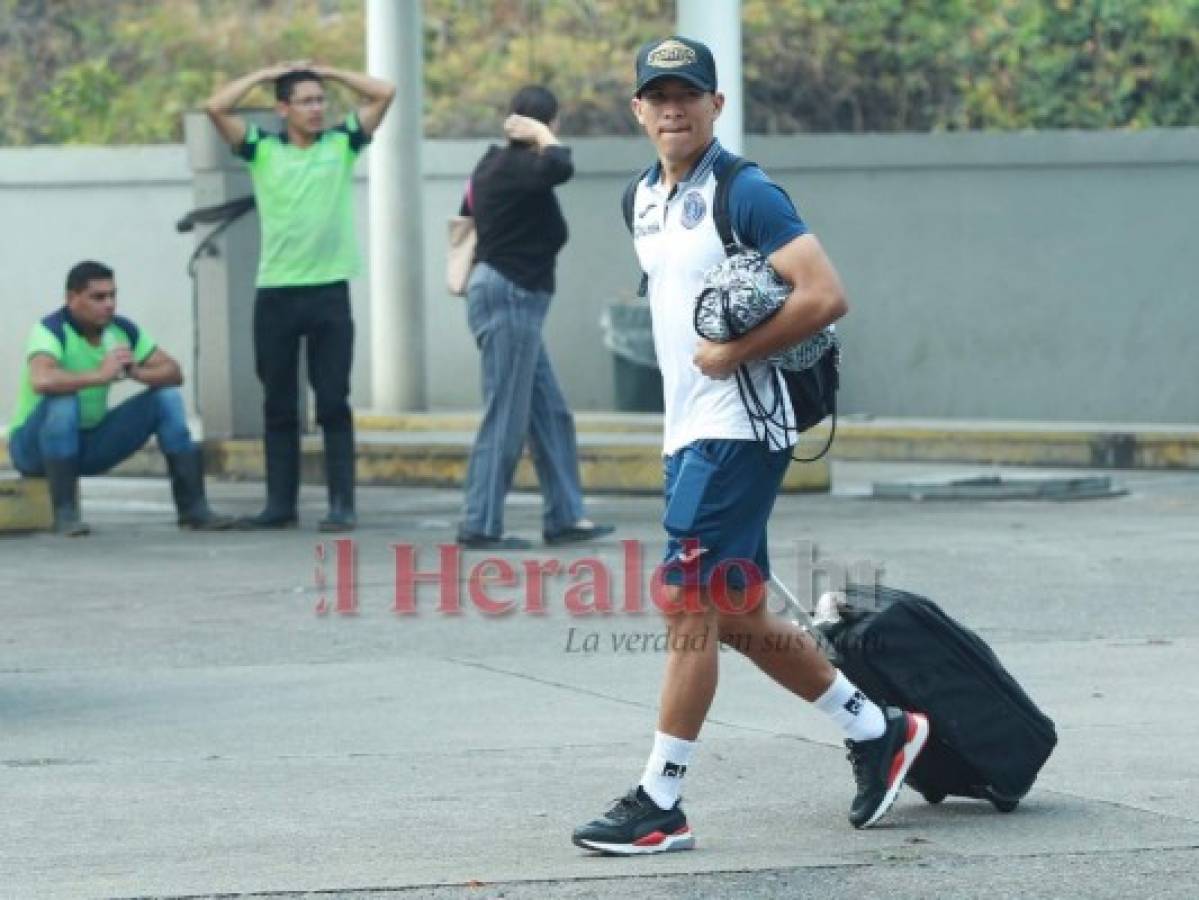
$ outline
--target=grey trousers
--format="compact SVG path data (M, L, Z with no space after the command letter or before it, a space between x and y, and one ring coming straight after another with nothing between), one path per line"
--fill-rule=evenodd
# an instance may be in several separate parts
M551 532L571 526L585 515L578 471L575 422L559 387L540 334L552 295L523 289L484 263L476 264L467 290L468 324L481 352L484 412L468 468L462 532L499 538L503 532L504 503L527 437L544 502L543 531Z

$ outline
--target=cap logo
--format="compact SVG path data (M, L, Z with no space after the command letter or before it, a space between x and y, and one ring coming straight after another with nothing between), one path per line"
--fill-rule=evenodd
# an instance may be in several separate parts
M681 67L697 63L697 55L694 49L676 40L665 40L648 53L646 60L647 64L652 67L669 69Z

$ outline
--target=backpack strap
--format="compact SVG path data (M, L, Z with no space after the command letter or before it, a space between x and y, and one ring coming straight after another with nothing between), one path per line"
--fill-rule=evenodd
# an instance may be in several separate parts
M627 228L631 235L633 232L633 222L635 198L637 189L653 168L653 165L644 169L627 183L622 195L621 206L624 219Z
M730 154L731 158L723 173L718 173L713 204L713 221L727 256L736 256L740 249L733 231L729 211L729 200L732 184L738 174L745 169L757 165L741 157Z
M729 204L732 183L740 172L755 164L741 157L731 154L723 172L716 173L717 182L713 202L713 220L727 257L735 256L745 249L738 243L732 227ZM757 394L747 366L740 366L736 374L739 391L756 436L758 421L764 422L764 435L769 436L768 422L775 419L782 410L782 395L789 392L784 373L775 366L773 373L774 403L771 409L767 410ZM814 462L828 453L836 433L836 408L834 392L832 405L830 434L822 450L814 456L805 458L792 455L793 460L801 462ZM782 424L784 431L797 430L795 426L789 423L784 414ZM836 391L836 369L833 361L833 391ZM792 410L798 417L798 410Z
M636 192L640 184L654 167L650 166L644 169L627 183L622 195L621 204L622 212L626 226L630 234L634 233L633 225L634 209ZM648 276L642 272L637 293L638 298L646 298L648 294Z

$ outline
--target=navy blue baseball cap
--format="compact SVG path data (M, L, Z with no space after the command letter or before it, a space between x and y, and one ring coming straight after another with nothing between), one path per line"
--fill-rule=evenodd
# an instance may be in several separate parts
M635 96L639 96L650 83L658 79L668 77L679 78L706 92L715 92L717 85L716 65L710 49L703 43L680 36L672 36L665 39L652 41L642 46L636 56Z

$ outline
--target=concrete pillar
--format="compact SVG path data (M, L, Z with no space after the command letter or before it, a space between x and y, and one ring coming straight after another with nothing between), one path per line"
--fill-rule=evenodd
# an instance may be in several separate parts
M252 338L252 319L259 248L259 221L256 211L250 211L227 228L195 261L197 300L197 333L193 335L198 357L195 371L197 412L203 420L205 438L254 437L262 434L262 393L255 372ZM192 111L184 116L184 134L189 163L193 173L194 208L214 206L252 194L252 185L243 161L237 159L203 112ZM278 128L278 118L268 110L246 111L245 118L269 129ZM202 222L194 227L197 248L220 224Z
M369 73L393 82L398 89L391 109L373 138L369 155L372 406L376 411L395 412L426 408L424 338L422 174L421 149L423 130L422 110L423 64L422 15L420 0L367 0L367 56Z
M679 34L702 41L712 50L717 68L719 89L725 96L724 109L716 125L716 136L725 148L735 153L743 154L744 132L741 19L741 0L677 0L677 28Z

